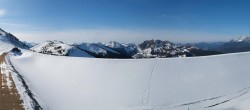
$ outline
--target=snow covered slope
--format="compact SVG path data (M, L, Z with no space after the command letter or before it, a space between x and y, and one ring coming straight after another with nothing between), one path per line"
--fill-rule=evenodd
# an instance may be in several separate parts
M78 44L76 44L72 45L79 49L84 51L87 52L93 56L97 58L124 58L124 56L120 53L108 47L101 43L82 43Z
M25 49L29 49L29 46L22 42L20 40L10 33L8 33L0 28L0 41L2 41L1 44L3 43L2 42L12 45L17 47Z
M115 41L111 41L111 42L104 44L104 45L113 49L120 52L121 53L129 55L127 56L132 56L137 53L138 53L138 48L136 44L130 43L126 44L124 43L120 43Z
M31 48L31 50L35 51L35 52L47 54L54 55L65 56L82 57L94 57L85 52L73 46L71 46L60 41L46 41L44 42L39 44Z
M186 58L158 59L119 60L111 59L79 58L78 57L50 56L26 51L20 56L10 56L10 60L16 69L20 72L33 88L33 90L43 102L51 110L249 110L250 106L249 92L250 80L250 69L248 66L250 63L250 53L245 53L222 55L208 57Z
M14 46L10 44L4 42L0 40L0 54L2 54L2 53L10 51Z

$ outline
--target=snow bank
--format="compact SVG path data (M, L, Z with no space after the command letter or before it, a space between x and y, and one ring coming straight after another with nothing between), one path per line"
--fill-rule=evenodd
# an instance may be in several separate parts
M201 109L230 110L234 109L245 110L249 110L250 101L249 96L250 77L248 64L250 64L250 53L231 54L206 57L188 58L154 59L127 60L105 59L83 58L72 58L60 56L60 57L44 55L30 52L25 52L20 56L11 56L10 59L15 68L19 71L30 84L40 99L47 105L50 110L83 110L144 110L148 109L161 110L194 110Z

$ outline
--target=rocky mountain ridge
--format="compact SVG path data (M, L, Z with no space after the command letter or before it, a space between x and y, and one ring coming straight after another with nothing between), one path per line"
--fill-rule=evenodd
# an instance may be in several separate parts
M9 33L5 31L0 28L0 40L6 43L11 44L17 47L25 49L29 49L30 47L28 45L21 41L16 37L10 33Z

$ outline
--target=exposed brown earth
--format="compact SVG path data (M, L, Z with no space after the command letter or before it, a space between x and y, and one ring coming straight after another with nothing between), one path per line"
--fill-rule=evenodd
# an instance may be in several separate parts
M10 73L3 73L3 70L2 72L0 68L0 110L24 110L23 103L23 102L20 97L20 93L19 95L18 92L16 88L16 86ZM5 53L0 56L0 63L6 62L5 61L5 55L6 57L7 53ZM8 83L10 84L7 84Z

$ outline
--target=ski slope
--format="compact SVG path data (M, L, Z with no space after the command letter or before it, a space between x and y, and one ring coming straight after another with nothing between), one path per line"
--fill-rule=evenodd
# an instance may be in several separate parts
M189 58L150 59L132 59L128 60L112 59L77 58L58 56L52 56L40 54L22 50L23 54L19 56L10 55L10 60L18 72L23 75L31 87L33 91L45 106L44 108L52 110L249 110L250 106L249 92L250 82L250 69L248 65L250 64L250 53L242 53L203 57Z

